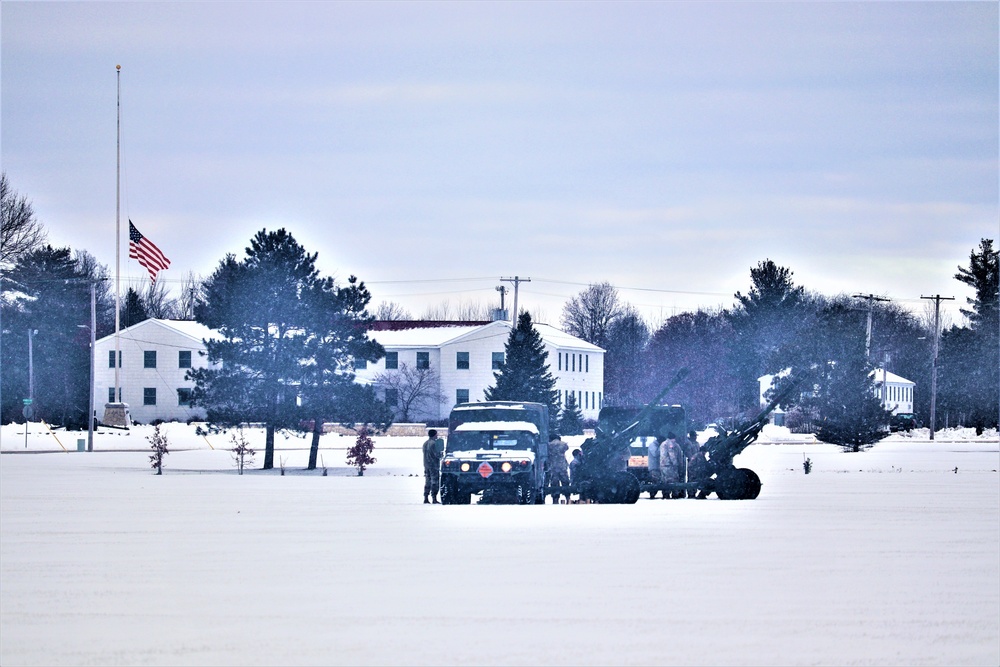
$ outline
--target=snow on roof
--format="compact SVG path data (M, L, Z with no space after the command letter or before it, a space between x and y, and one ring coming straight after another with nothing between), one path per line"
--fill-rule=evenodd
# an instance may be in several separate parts
M868 375L872 376L875 381L880 382L884 379L887 383L900 384L907 384L916 386L914 382L900 376L891 372L886 372L885 376L882 369L875 369Z
M488 406L481 402L477 403L456 405L453 409L455 411L476 411L486 409L494 410L499 409L505 409L519 411L525 409L525 404L520 402L500 403L491 402Z
M369 336L387 348L409 347L438 347L448 343L454 339L483 328L483 325L471 325L469 326L451 326L416 328L386 331L375 331L369 332Z
M454 430L458 432L499 431L526 431L534 434L538 434L538 430L537 426L529 422L523 421L496 421L494 422L467 422L456 426Z
M120 330L119 334L127 338L135 338L140 331L151 326L157 325L174 331L190 338L199 343L206 339L217 339L221 337L217 331L197 322L188 320L174 320L151 318ZM101 339L101 341L114 338L114 333Z
M507 321L497 321L482 325L426 327L370 332L371 337L387 348L414 347L437 347L476 337L508 336L512 325ZM549 325L535 323L534 326L545 343L554 347L592 352L603 352L602 348L598 347Z

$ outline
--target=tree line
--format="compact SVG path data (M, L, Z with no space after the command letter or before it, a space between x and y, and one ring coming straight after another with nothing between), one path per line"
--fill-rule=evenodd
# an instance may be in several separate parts
M686 367L692 372L668 400L685 405L692 420L700 424L750 417L759 407L759 378L766 375L810 375L808 390L788 405L787 424L795 430L824 433L829 438L844 439L847 435L831 431L845 428L859 436L865 430L882 429L889 419L874 400L880 379L871 373L877 367L916 382L914 411L920 423L929 426L935 337L938 341L936 428L949 426L996 427L1000 408L1000 325L998 309L998 254L991 239L984 239L970 253L968 266L958 266L954 278L976 292L962 309L966 322L935 328L935 317L921 317L889 300L846 295L824 296L794 283L792 270L765 259L750 270L750 290L735 293L733 307L679 313L653 331L608 282L592 285L566 303L562 317L563 330L605 348L605 404L630 405L649 401L676 371Z
M693 421L704 424L746 417L758 408L758 376L809 371L812 385L788 411L788 423L798 429L831 432L836 414L865 415L866 424L886 419L868 399L873 395L871 369L878 365L917 383L915 411L924 425L929 421L931 360L935 337L939 332L937 426L966 425L982 428L996 426L1000 367L998 358L997 253L990 239L983 239L954 277L976 291L962 310L966 322L933 331L930 322L891 302L815 294L794 283L792 271L766 259L750 270L750 290L735 294L732 308L689 312L673 316L653 330L608 282L592 285L565 304L561 324L566 331L605 349L605 404L639 404L651 399L680 367L692 372L668 400L686 405ZM264 420L278 429L302 423L304 415L314 430L314 450L323 421L385 422L393 417L373 393L354 384L350 366L355 359L378 360L383 350L366 335L372 320L409 317L391 302L369 310L371 294L353 275L344 286L317 274L314 259L286 231L263 231L254 236L243 259L228 255L206 281L187 277L179 298L171 299L163 286L126 290L118 315L124 327L151 317L195 319L224 333L224 341L208 345L210 361L231 360L226 369L242 369L243 375L197 376L196 396L217 424ZM91 285L95 293L98 339L114 332L115 300L107 269L86 252L51 247L27 200L13 191L3 174L3 228L0 232L2 363L0 420L19 420L29 384L27 354L29 331L40 332L33 340L33 379L36 413L57 425L85 428L87 416ZM579 406L555 406L560 418L567 407L571 422L579 420ZM461 306L462 313L490 319L473 307ZM872 336L865 336L870 317Z

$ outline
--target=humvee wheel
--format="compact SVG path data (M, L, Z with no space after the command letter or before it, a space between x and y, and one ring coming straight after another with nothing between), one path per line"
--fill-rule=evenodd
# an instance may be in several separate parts
M517 503L523 505L536 504L534 488L530 480L517 485Z
M761 489L761 481L754 471L744 468L739 468L723 473L717 477L715 490L718 497L723 500L733 500L756 499Z
M460 499L457 490L457 481L450 479L445 479L440 487L441 504L445 505L460 504Z

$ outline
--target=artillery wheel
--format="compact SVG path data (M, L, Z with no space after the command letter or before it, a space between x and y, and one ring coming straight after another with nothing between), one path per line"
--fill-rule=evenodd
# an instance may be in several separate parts
M592 497L597 503L606 504L632 504L636 502L641 494L639 482L632 474L625 472L619 472L598 481L594 484Z
M716 478L715 490L718 497L723 500L735 500L756 499L761 489L761 481L755 472L749 469L739 468L724 473Z
M617 475L619 481L618 483L620 491L620 498L619 502L622 504L635 504L639 499L641 495L641 487L637 478L632 473L624 472Z

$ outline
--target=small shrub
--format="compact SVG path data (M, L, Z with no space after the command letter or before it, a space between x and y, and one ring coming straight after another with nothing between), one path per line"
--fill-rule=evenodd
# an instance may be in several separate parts
M252 465L255 452L249 445L244 436L242 428L235 433L231 435L231 441L234 445L231 450L238 469L238 473L242 476L245 464Z
M809 474L812 468L812 464L811 459L804 455L804 459L803 463L804 473Z
M347 459L347 463L358 468L358 476L363 476L364 470L369 466L376 463L376 459L370 455L374 447L374 441L370 438L368 427L362 426L358 431L358 435L354 445L348 449Z
M154 433L146 438L151 444L151 448L154 452L150 457L151 467L156 470L157 475L162 475L162 466L164 457L169 453L167 438L165 434L161 433L159 423L154 428Z

